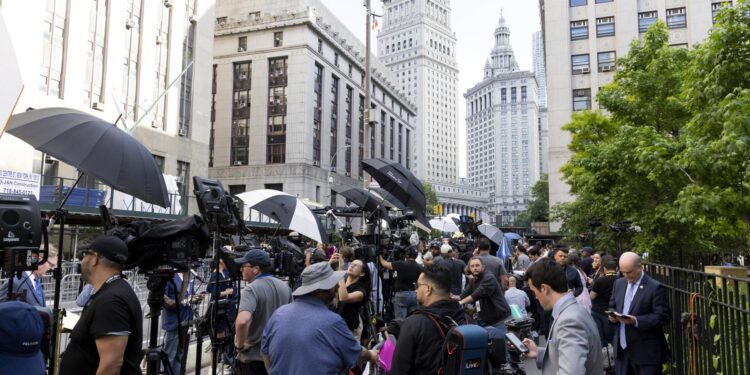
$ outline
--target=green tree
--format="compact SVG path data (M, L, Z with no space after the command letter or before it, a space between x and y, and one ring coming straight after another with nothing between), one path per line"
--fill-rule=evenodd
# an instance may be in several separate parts
M517 219L515 225L517 226L530 227L531 222L542 221L549 221L549 188L548 175L544 174L533 186L531 192L532 198L528 205L527 211L520 214Z
M674 204L675 197L689 181L672 160L683 148L679 135L681 130L690 119L690 113L680 98L689 57L687 50L670 48L668 44L669 34L663 22L656 22L640 40L633 40L628 55L618 60L618 70L612 83L604 87L598 94L598 103L608 112L588 111L574 113L571 122L562 128L571 132L572 140L569 146L574 155L561 170L577 202L554 208L555 218L564 220L563 231L571 240L591 231L588 225L590 219L597 218L609 225L629 220L643 229L638 233L616 234L601 226L597 233L598 247L608 251L630 249L668 255L693 244L689 225L681 220Z
M422 182L422 187L425 195L426 201L426 215L432 215L434 211L434 207L439 204L439 201L437 195L432 186L429 182Z
M691 182L681 190L677 203L683 216L688 217L701 235L699 239L702 244L712 250L725 246L750 248L750 42L750 4L744 0L720 13L718 20L706 41L695 50L694 58L688 70L685 96L687 105L695 114L685 129L684 135L686 146L677 157L678 164ZM723 238L730 241L723 243L716 240ZM731 239L740 239L739 243L732 243Z

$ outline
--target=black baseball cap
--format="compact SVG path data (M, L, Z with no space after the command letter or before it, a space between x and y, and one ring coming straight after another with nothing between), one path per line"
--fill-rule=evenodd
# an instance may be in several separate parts
M97 253L107 259L116 263L123 265L127 262L128 256L128 249L126 244L119 237L108 235L103 235L96 238L86 249Z

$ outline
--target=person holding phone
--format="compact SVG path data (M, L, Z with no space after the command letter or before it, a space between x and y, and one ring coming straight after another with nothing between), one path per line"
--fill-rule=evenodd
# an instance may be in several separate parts
M561 266L550 259L543 259L531 265L526 274L529 286L544 310L551 311L554 319L550 331L546 348L537 348L536 344L530 339L524 339L523 344L529 349L524 355L530 358L536 358L537 367L542 370L543 375L551 374L560 375L588 375L601 374L603 366L599 334L595 323L591 317L568 290L568 284L565 272Z
M621 255L619 262L620 272L624 276L614 282L612 296L609 303L609 311L608 318L611 323L617 324L613 345L615 349L615 368L617 375L644 374L661 374L662 364L669 360L670 353L662 328L670 321L671 313L667 298L666 290L661 284L644 273L640 256L632 252L626 252Z

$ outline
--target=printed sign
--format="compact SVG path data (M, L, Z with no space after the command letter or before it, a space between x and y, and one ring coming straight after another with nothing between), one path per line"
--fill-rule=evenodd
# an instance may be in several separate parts
M21 172L10 170L6 170L0 169L0 194L25 195L34 195L39 200L41 176L35 173Z

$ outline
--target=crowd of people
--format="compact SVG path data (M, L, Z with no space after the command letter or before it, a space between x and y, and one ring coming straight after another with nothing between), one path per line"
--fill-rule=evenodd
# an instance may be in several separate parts
M506 322L513 318L533 317L532 333L523 340L528 358L534 358L543 374L601 374L608 357L602 354L611 351L615 362L609 365L618 375L657 374L670 355L662 330L671 315L664 287L644 273L639 255L626 251L618 259L587 247L577 251L564 246L517 244L510 259L502 259L492 254L492 244L484 237L468 248L461 248L448 241L418 242L402 250L397 260L383 252L374 259L363 259L347 246L337 249L320 245L306 251L305 268L293 285L273 275L274 264L266 251L254 248L235 260L245 286L237 291L222 260L215 266L206 292L197 293L191 274L176 273L165 289L161 322L165 360L173 374L185 374L190 323L194 317L192 306L208 296L211 301L231 300L222 321L215 327L216 338L225 339L221 356L241 374L320 374L363 373L366 363L377 366L379 353L372 345L391 335L397 338L390 363L390 374L434 374L443 370L443 343L450 327L471 323L484 327L491 342L501 343L503 350L489 352L494 365L508 362L505 348ZM141 374L143 317L139 300L121 273L127 257L127 246L117 237L101 236L82 252L81 274L88 286L77 301L84 309L60 361L60 374ZM22 366L31 374L44 374L44 359L36 355L43 341L22 336L0 339L1 362ZM12 294L22 301L0 305L6 309L19 302L16 311L45 305L44 294L36 284L43 274L56 265L56 251L51 250L46 264L16 277ZM11 339L23 341L28 353L7 358L3 350ZM387 324L373 324L375 316L384 318ZM7 299L7 289L0 289L0 300ZM21 320L19 312L6 315Z

